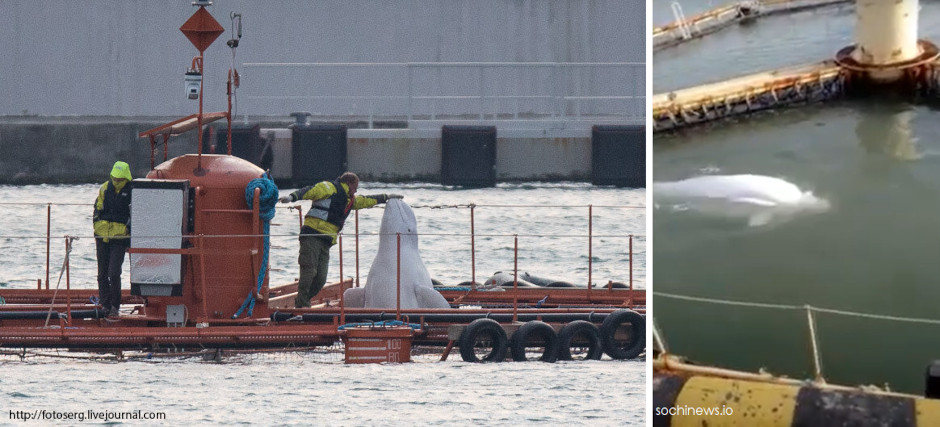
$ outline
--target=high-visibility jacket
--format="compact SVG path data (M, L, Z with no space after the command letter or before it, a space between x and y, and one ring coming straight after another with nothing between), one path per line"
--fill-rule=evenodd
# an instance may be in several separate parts
M110 179L100 187L94 208L93 220L94 234L101 237L104 242L108 242L113 238L126 239L129 235L129 231L131 192L131 186L128 181L118 187Z
M351 199L348 195L348 185L335 181L323 181L314 185L305 187L292 192L290 195L292 202L301 199L312 200L313 204L305 216L304 223L301 234L324 234L334 245L337 240L337 233L343 228L345 221L351 210L370 208L380 203L386 203L387 195L353 196ZM304 228L308 227L313 230L305 232Z

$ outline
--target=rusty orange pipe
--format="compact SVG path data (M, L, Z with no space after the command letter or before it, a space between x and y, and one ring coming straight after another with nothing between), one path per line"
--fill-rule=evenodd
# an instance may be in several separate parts
M70 261L71 241L70 237L66 236L66 283L67 305L67 323L70 327L72 323L71 308L71 302L70 281Z
M202 135L203 131L202 127L203 123L203 79L200 79L199 109L199 113L197 117L198 129L198 134L197 169L201 169L201 156L203 149L203 140ZM198 70L201 76L203 73L203 58L204 52L200 50L200 56L194 57L192 62L193 68ZM230 125L228 129L232 129Z
M209 323L209 314L207 306L207 287L205 269L206 260L205 259L205 254L204 235L200 234L198 237L200 265L200 280L201 286L200 286L202 297L203 319L204 323Z
M345 311L344 292L343 285L344 281L343 277L343 253L342 236L341 232L338 236L339 265L339 274L340 278L339 282L340 286L339 292L340 290L340 323L345 325Z
M355 287L360 287L359 258L359 214L357 209L355 212L355 266L356 274L355 283Z
M589 204L589 246L588 269L588 292L592 291L592 241L593 219L593 206Z
M630 291L633 291L633 236L631 233L629 240L629 287Z
M401 245L400 241L401 233L397 233L397 276L396 280L397 284L396 288L397 288L396 318L396 320L401 320L401 282L400 253Z
M476 289L475 272L475 230L474 211L475 205L470 205L471 235L471 289Z
M233 71L231 68L228 73L227 90L228 109L227 110L227 122L228 126L227 137L227 155L232 156L232 119L231 115L232 107L232 75Z
M47 203L47 225L46 248L46 266L45 285L46 289L49 289L49 282L50 260L51 231L51 203Z
M518 236L514 234L514 277L513 288L514 292L513 299L513 322L518 321Z

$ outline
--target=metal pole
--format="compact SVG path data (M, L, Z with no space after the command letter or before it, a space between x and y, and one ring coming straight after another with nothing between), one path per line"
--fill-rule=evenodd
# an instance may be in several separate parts
M233 50L233 68L230 69L228 74L227 89L227 100L228 105L227 112L227 123L228 127L227 136L227 155L231 156L232 152L232 117L231 113L232 109L232 81L234 72L234 48Z
M815 378L816 383L817 382L825 383L822 373L821 363L819 353L815 329L815 321L812 312L812 307L808 305L804 305L805 310L806 308L809 329L812 348Z
M655 319L652 320L653 338L653 346L654 350L657 350L662 353L669 353L665 342L662 337L660 332L656 325Z
M203 313L202 319L205 326L208 326L209 319L209 315L207 303L207 288L205 268L206 261L205 258L206 248L203 234L199 234L197 239L200 264L200 277L198 281L200 284L202 309ZM197 186L197 194L199 193L199 189Z
M631 292L633 289L633 236L632 233L629 237L629 288Z
M589 204L589 246L588 269L588 291L592 291L592 241L593 219L593 206Z
M70 278L70 260L71 242L72 238L66 235L66 283L67 305L67 323L70 327L72 323L71 308Z
M342 235L341 232L338 236L339 265L340 285L340 323L345 325L345 306L344 302L343 275L343 254Z
M401 245L400 241L401 233L397 233L397 254L396 283L396 321L401 319L401 263L401 258L400 253Z
M360 283L359 268L359 218L358 209L355 212L355 263L356 273L355 286L359 287Z
M471 232L471 289L476 289L475 270L475 230L474 211L475 205L471 204L470 208Z
M518 321L518 236L514 234L514 277L513 288L514 292L513 299L513 322Z
M197 169L201 170L201 156L203 149L202 129L203 117L203 100L204 96L203 87L204 76L203 69L203 58L204 52L200 50L200 55L197 63L199 71L201 77L200 82L199 107L199 113L197 117L198 127L198 136Z
M46 241L47 245L46 250L46 264L45 287L48 291L49 287L49 281L50 259L51 232L51 203L47 203L47 232Z

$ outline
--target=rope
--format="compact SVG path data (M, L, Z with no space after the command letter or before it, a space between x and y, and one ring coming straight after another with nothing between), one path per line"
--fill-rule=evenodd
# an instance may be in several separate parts
M247 316L251 317L253 313L253 309L256 301L255 294L260 294L265 276L267 272L270 242L270 223L275 215L275 207L278 201L279 190L274 182L266 172L263 177L254 179L248 183L245 191L247 204L253 207L254 197L254 191L256 188L260 189L259 210L259 217L263 221L264 243L262 260L257 280L257 287L256 292L250 292L241 306L232 317L233 320L238 317L247 306Z
M806 307L777 304L756 303L727 300L699 297L681 295L659 292L654 292L654 295L675 299L709 303L731 305L751 307L762 308L783 309L787 310L792 309L803 309Z
M717 299L682 295L659 292L652 292L656 296L670 298L674 299L717 304L740 306L756 308L765 308L789 310L808 310L823 313L880 320L885 320L927 324L940 325L940 320L936 319L914 318L856 312L818 307L807 305L800 306L792 305L758 303Z
M60 286L62 277L69 262L69 256L72 249L71 241L79 239L76 237L70 236L66 236L67 242L66 249L66 253L64 259L63 264L60 270L60 274L51 300L44 327L48 327L51 316L52 311L55 301L56 296ZM71 304L70 300L68 303Z

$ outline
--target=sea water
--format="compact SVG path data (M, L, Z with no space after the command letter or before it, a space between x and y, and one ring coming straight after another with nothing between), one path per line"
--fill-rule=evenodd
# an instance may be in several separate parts
M438 356L415 357L416 363L393 365L343 365L341 355L312 351L224 355L220 360L180 357L149 357L143 352L117 363L113 355L93 355L53 350L29 350L21 357L9 354L0 356L0 424L22 424L21 417L45 417L39 423L79 424L78 418L111 414L112 422L134 424L229 424L248 423L298 425L528 425L537 424L644 425L646 372L643 360L469 364L454 353L443 363ZM632 273L634 287L646 288L645 191L600 187L577 183L505 183L489 189L460 189L431 184L381 184L362 182L359 195L398 193L415 208L423 260L433 278L451 286L472 278L469 204L474 204L476 279L481 282L497 271L513 271L515 242L518 238L518 269L535 275L586 285L590 251L592 283L629 282L631 234L633 251ZM65 287L59 279L65 257L64 235L78 237L69 256L69 283L74 288L95 288L96 267L90 216L98 185L0 186L0 212L6 220L0 238L0 288L33 288L46 274L46 203L52 203L50 287ZM298 212L280 205L271 228L271 286L291 282L296 276ZM359 275L363 284L376 249L382 208L359 211ZM355 277L354 219L351 215L344 241L343 276ZM332 248L329 281L339 280L338 247ZM127 261L123 278L127 288Z
M814 378L813 347L804 304L842 312L816 312L814 330L822 373L828 382L852 386L872 384L918 394L923 392L925 368L940 356L940 347L934 337L940 333L937 276L940 256L940 115L934 106L884 97L871 99L845 99L722 121L654 137L654 181L668 181L706 174L760 174L783 178L830 201L830 211L764 227L660 207L653 214L656 269L655 292L744 302L784 305L797 309L733 306L655 296L655 318L671 351L701 363L751 371L762 369L796 378ZM734 25L715 34L654 53L654 77L657 93L745 74L829 59L854 40L854 6L847 4L791 14L766 17L745 25ZM940 41L940 3L921 2L919 37ZM703 0L682 1L687 17L720 4ZM667 3L653 2L657 24L672 20ZM849 315L844 312L889 316L878 318Z

